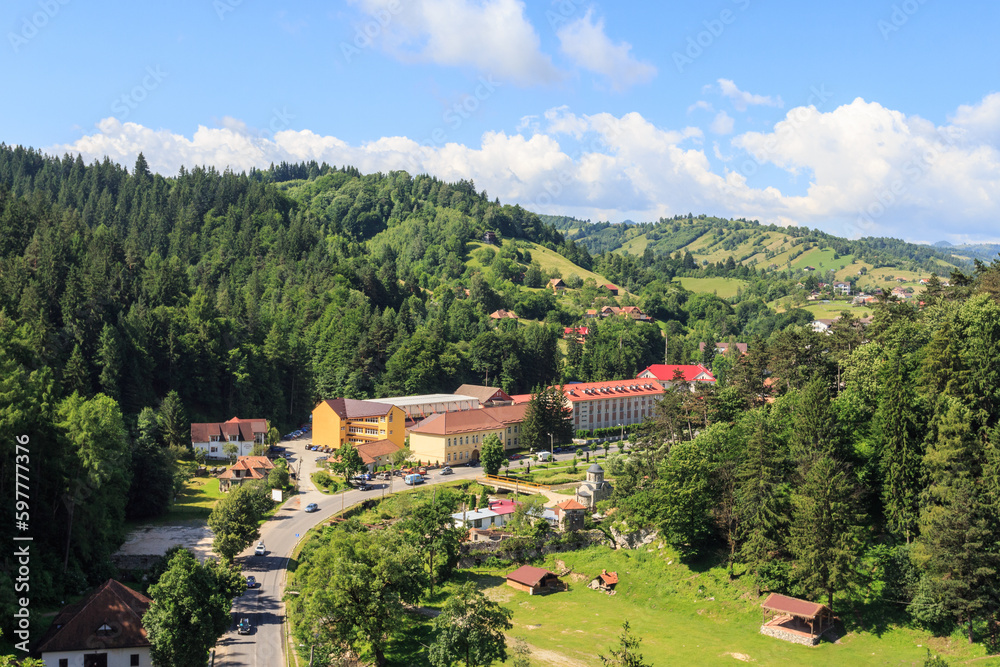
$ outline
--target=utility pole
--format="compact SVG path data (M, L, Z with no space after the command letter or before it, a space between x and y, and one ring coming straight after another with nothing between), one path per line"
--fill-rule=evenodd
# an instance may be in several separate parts
M664 352L664 364L668 364L668 343L669 339L668 337L668 333L666 329L664 329L663 333L665 341Z

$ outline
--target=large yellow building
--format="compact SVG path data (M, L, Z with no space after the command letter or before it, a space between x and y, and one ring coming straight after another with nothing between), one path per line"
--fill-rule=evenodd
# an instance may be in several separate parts
M340 398L322 401L312 410L313 443L316 445L337 448L346 443L355 445L383 440L388 440L401 448L405 440L405 412L397 406L377 402Z
M521 426L527 408L526 404L435 414L425 419L409 430L409 442L412 458L423 461L448 465L458 464L479 459L482 443L489 434L497 434L506 450L521 447Z

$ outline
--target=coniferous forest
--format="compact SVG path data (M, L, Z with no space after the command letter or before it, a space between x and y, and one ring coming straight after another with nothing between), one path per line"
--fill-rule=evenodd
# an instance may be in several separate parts
M617 460L614 505L632 525L655 526L688 559L725 558L733 577L750 577L758 589L822 598L840 612L926 626L944 634L960 627L972 641L1000 641L1000 263L960 266L945 288L934 280L919 305L880 296L869 323L843 316L826 334L813 331L807 310L772 308L806 277L790 269L762 269L732 259L701 267L681 253L620 254L563 234L551 220L492 199L470 182L451 183L401 172L363 175L353 168L301 163L239 174L195 167L168 178L151 172L141 154L132 169L0 145L0 497L13 507L14 435L30 435L36 596L52 601L113 575L108 557L121 543L126 520L155 517L167 508L179 481L172 462L189 453L188 423L263 416L283 430L304 422L318 398L453 392L461 382L491 383L518 394L561 381L627 379L651 363L705 363L720 378L716 387L695 393L668 391L629 457ZM638 305L659 324L617 318L595 321L585 345L559 343L564 327L580 325L586 310L603 305ZM676 276L725 276L747 283L736 297L691 293L672 280ZM543 249L624 288L617 298L594 279L556 270L538 258ZM867 241L881 261L928 262L934 259L903 244ZM13 606L12 562L0 559L0 607ZM748 342L748 355L714 355L714 341ZM500 308L517 311L522 321L495 323L488 315ZM560 298L543 287L558 276L573 290ZM488 231L496 232L497 246L481 242ZM11 538L12 522L3 523L0 534Z

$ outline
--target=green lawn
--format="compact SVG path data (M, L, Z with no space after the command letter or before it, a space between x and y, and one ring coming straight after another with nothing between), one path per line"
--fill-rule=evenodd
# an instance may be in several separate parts
M683 287L688 290L697 293L714 293L723 298L728 298L736 296L738 289L745 288L747 283L742 280L722 277L704 278L681 277L674 280L680 282Z
M649 665L737 665L742 659L760 665L811 665L835 667L861 665L923 665L927 647L947 658L952 665L974 661L978 665L1000 665L1000 658L986 658L982 645L969 646L962 637L936 638L921 630L886 625L878 633L854 629L852 613L841 610L849 625L847 634L837 643L825 641L815 648L795 645L758 634L761 621L760 601L742 582L729 583L724 568L686 567L669 549L633 551L594 547L582 551L551 555L537 565L559 572L566 566L574 572L567 579L571 590L544 596L530 596L506 586L501 572L463 572L426 605L440 607L449 592L467 578L477 582L487 595L512 610L514 627L508 634L512 637L523 637L534 648L560 655L567 660L559 663L557 656L536 655L533 665L602 665L597 655L615 643L623 620L629 620L633 633L643 639L640 651ZM410 633L420 626L420 640L428 644L427 623L415 623L404 637L394 642L393 665L421 665L427 658L413 654ZM605 569L618 572L621 582L614 597L585 588L589 580Z

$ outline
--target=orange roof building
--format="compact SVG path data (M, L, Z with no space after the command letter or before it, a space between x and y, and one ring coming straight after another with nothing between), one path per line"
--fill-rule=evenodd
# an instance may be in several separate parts
M410 446L413 457L419 460L449 465L479 460L482 443L489 435L496 434L506 449L520 447L521 428L527 404L491 407L467 411L435 414L420 422L409 430Z
M220 490L226 493L233 484L239 485L248 480L265 480L274 465L266 456L241 456L232 466L219 475Z
M679 365L653 364L638 374L637 379L654 380L665 388L671 387L681 383L687 383L693 391L695 383L701 382L714 384L716 379L708 369L700 365Z
M652 414L654 404L664 393L663 387L656 381L634 379L613 381L569 384L563 386L563 393L568 406L572 409L573 430L589 430L597 428L637 424ZM511 396L516 404L527 404L531 398L530 394Z

